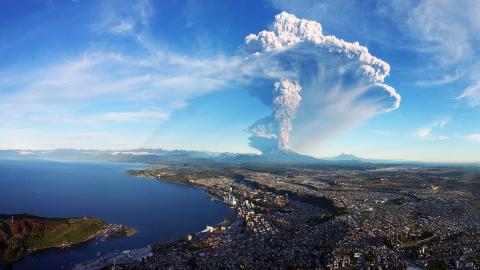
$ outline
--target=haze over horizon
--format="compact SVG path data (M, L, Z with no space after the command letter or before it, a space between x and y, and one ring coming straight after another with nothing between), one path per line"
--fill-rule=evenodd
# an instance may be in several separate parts
M0 149L126 149L149 148L203 150L218 152L269 153L281 150L291 150L317 157L334 157L345 149L357 156L376 159L398 159L440 162L480 162L480 81L478 77L480 52L476 43L480 38L480 1L392 1L388 3L373 1L294 1L277 0L255 1L77 1L4 1L0 6Z

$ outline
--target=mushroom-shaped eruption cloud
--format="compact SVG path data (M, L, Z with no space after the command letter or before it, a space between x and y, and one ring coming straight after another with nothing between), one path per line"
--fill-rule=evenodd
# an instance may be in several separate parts
M341 131L350 128L379 113L392 111L399 108L401 97L392 87L383 83L390 70L390 66L385 62L371 55L366 47L360 46L358 42L350 43L329 35L323 35L321 25L317 22L297 18L293 15L283 12L276 16L270 30L248 35L240 49L240 53L244 58L244 67L249 70L248 87L251 95L258 98L266 105L272 107L272 113L253 124L248 130L251 134L250 145L264 153L270 153L292 149L308 152L328 137Z

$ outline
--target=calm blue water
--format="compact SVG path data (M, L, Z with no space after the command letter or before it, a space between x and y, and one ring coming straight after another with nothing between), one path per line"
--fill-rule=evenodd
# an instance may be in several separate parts
M211 200L204 191L187 186L164 183L130 176L126 173L126 169L142 167L141 165L106 163L73 163L48 161L0 160L0 214L28 213L40 216L53 217L92 216L110 223L122 224L136 228L139 232L134 236L112 241L92 241L64 250L48 250L33 254L14 264L12 269L57 269L68 267L74 263L95 257L98 251L102 254L113 250L139 248L151 244L178 238L192 232L198 232L208 225L219 223L232 212L226 205Z

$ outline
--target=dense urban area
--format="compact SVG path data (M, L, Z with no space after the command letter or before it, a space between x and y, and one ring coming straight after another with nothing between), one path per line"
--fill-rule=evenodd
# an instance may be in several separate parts
M136 269L480 269L480 171L476 169L448 167L435 168L403 166L267 166L252 166L161 166L128 172L148 181L155 179L204 188L213 198L229 204L233 209L233 215L219 224L208 226L203 231L190 234L179 240L155 245L139 251L127 251L122 257L127 257L128 252L138 252L139 256L122 264L115 261L115 268ZM102 267L113 267L111 259Z

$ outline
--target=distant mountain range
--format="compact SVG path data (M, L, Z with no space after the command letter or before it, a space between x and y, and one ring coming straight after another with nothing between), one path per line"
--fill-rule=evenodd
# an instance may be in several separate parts
M480 166L478 163L462 164L432 163L409 161L381 160L375 159L367 159L356 156L346 151L337 156L333 157L320 159L288 150L279 151L262 155L256 154L222 153L201 151L183 150L143 149L120 150L90 150L68 149L46 150L0 150L0 158L8 158L23 159L28 158L73 161L100 161L153 164L178 165L240 164L275 164L296 165L300 164L305 165L342 165L365 166L375 164L391 165L443 165Z
M57 150L0 150L0 158L35 158L61 160L93 160L104 161L127 162L135 162L151 164L197 164L220 163L240 164L245 163L279 163L286 164L315 163L323 161L310 156L300 154L293 151L280 151L263 155L255 154L221 153L184 150L143 149L136 149L120 151L104 150L87 150L65 149L59 149Z

